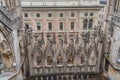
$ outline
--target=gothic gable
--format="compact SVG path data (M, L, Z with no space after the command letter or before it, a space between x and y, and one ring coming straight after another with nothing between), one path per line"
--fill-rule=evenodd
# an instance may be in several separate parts
M59 66L65 65L64 64L63 62L65 61L65 56L66 58L65 53L63 49L62 43L59 43L56 53L54 59L55 62L56 60L56 65Z

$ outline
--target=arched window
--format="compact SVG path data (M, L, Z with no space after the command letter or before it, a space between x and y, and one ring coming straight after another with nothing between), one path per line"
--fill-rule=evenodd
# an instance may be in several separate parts
M83 23L83 28L86 29L87 28L88 20L86 18Z
M41 25L40 22L37 22L37 30L40 30L41 29Z
M93 24L93 19L90 19L89 22L89 28L92 28Z

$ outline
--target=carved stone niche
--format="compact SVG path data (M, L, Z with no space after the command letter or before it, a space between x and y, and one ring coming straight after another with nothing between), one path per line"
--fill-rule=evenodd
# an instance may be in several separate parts
M13 60L14 58L11 52L9 51L5 52L7 53L2 53L2 57L3 55L2 59L4 64L4 70L7 71L11 71L13 67Z

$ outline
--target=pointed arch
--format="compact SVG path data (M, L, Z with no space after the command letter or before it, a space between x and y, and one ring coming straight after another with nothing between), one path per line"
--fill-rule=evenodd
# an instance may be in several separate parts
M33 55L34 53L33 57L34 63L34 67L38 67L42 66L42 52L40 48L38 47L40 46L36 44L35 43L34 48Z
M12 44L12 41L11 41L12 40L10 35L11 31L6 30L3 26L3 24L2 27L0 27L0 33L1 35L0 36L3 36L6 44L7 43L7 47L9 47L10 48L10 50L13 53L14 51L11 44ZM0 25L1 26L1 25Z
M89 65L95 65L96 64L97 56L96 54L95 47L93 47L90 52L89 59Z
M8 43L6 40L2 40L0 44L1 47L3 51L8 50L10 50Z
M68 65L73 65L74 63L76 52L75 54L75 49L73 45L73 44L70 43L70 44L66 52L67 64Z
M48 41L44 52L45 56L45 65L48 67L54 66L53 65L54 52L51 45L50 41Z
M14 55L13 55L11 50L10 45L5 36L3 35L5 34L0 31L0 39L1 37L0 42L0 56L1 60L0 58L0 63L3 67L4 66L4 70L8 70L9 71L11 67L12 70L12 66L14 59ZM3 64L4 64L5 65L3 65Z
M79 61L80 59L79 65L85 65L85 52L84 49L81 53L79 59L80 57Z
M90 19L89 22L89 28L91 29L93 26L93 19Z
M57 66L63 66L64 64L65 58L65 54L64 50L62 46L62 43L59 43L58 48L56 52L56 54L54 58L54 60L57 62L55 62Z
M86 29L87 28L88 20L86 18L83 22L83 29Z

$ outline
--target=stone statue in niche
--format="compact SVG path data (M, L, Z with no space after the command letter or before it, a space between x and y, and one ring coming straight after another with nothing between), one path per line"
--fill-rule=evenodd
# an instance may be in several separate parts
M57 65L63 65L63 60L61 55L60 53L57 57Z
M85 60L84 61L84 56L83 53L80 57L80 64L84 64Z
M94 65L96 60L95 57L95 55L91 54L89 61L90 66L91 65Z
M47 56L47 65L52 65L52 61L53 63L52 58L51 56Z
M36 56L36 61L38 66L41 65L41 60L40 56Z
M73 55L71 53L68 57L68 64L73 64Z
M107 48L108 53L110 50L111 41L109 37L106 45L108 46L106 46Z

